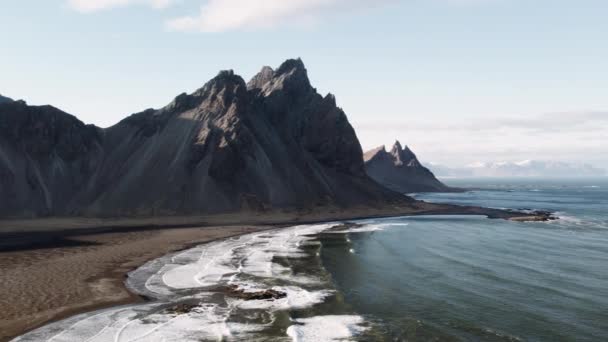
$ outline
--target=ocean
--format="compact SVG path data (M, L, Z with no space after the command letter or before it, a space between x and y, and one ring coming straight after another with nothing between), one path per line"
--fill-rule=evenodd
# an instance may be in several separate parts
M118 307L80 315L46 326L20 337L18 341L316 341L603 341L608 335L608 182L604 179L568 180L527 179L449 179L447 184L474 189L463 193L435 194L413 194L417 198L425 201L528 210L540 209L555 212L559 220L548 222L520 223L474 216L425 216L361 220L358 225L334 229L340 222L299 226L247 235L206 244L152 261L132 272L127 279L128 286L135 292L153 299L148 303ZM250 293L271 289L286 296L273 300L246 300L230 294L228 286Z

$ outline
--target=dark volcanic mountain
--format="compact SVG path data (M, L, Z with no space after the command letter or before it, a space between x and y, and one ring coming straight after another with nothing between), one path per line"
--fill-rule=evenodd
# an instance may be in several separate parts
M0 93L0 104L5 103L12 102L14 101L10 98L3 96Z
M408 147L402 148L401 144L397 141L392 148L390 152L386 152L385 145L365 153L364 158L366 171L372 178L381 184L393 190L403 193L428 192L450 192L459 190L447 186L442 183L434 176L432 172L421 164L414 153Z
M310 84L302 60L288 60L276 70L266 67L248 83L231 71L224 71L192 94L182 94L161 110L150 109L134 115L107 129L84 124L76 118L51 106L33 107L19 101L0 105L0 216L80 215L99 216L117 216L199 214L270 208L308 208L321 205L345 207L361 205L371 206L412 201L406 197L380 186L366 175L360 145L353 129L331 93L323 98Z

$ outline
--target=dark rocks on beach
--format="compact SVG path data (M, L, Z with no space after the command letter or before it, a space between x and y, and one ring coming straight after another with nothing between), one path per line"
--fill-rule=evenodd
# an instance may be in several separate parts
M258 291L253 291L249 292L242 289L235 285L230 285L225 288L225 292L228 296L240 299L247 300L274 300L283 298L287 297L287 294L283 292L271 289L269 289Z
M327 231L339 232L344 231L348 231L349 229L363 227L363 225L361 224L356 223L352 222L342 222L344 223L330 227Z
M366 172L375 180L379 183L395 191L403 193L430 192L459 192L464 190L449 187L438 180L430 170L421 164L414 153L406 145L404 149L397 140L391 150L387 152L385 146L382 146L370 151L366 152L364 156Z
M311 85L304 64L298 59L285 61L277 70L266 67L248 83L232 71L223 71L197 91L177 96L170 104L160 109L150 109L132 115L113 126L104 129L82 123L77 118L50 106L31 106L19 101L0 104L0 204L0 217L79 216L144 216L191 215L275 209L312 209L319 203L331 208L349 208L357 206L379 207L411 203L411 199L378 185L366 174L360 144L344 112L337 105L334 95L321 96Z
M176 305L175 305L166 309L166 311L170 314L179 315L186 314L191 312L196 308L199 306L194 304L181 303Z
M547 220L555 220L560 219L551 212L549 211L535 210L537 211L533 211L533 214L539 216L547 218Z
M514 217L509 220L515 221L524 222L544 222L558 220L559 218L555 216L552 212L548 211L540 210L529 210L525 212L526 215Z

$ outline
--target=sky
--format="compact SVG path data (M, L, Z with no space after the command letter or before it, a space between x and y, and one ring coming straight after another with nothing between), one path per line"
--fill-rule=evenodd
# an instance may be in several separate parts
M47 0L3 1L0 8L0 94L36 105L51 104L87 122L107 128L132 113L164 106L181 92L193 92L223 69L233 69L247 80L265 65L275 67L288 58L302 57L311 80L320 93L332 92L355 128L364 149L391 144L397 139L412 148L423 161L459 166L481 161L551 160L591 164L608 169L608 1L602 0Z

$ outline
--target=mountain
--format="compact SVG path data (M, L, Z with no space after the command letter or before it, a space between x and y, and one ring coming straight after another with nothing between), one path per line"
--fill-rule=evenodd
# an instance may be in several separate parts
M87 184L103 157L102 144L103 133L101 129L83 124L77 118L51 106L29 106L23 101L0 104L0 204L0 216L16 215L21 216L33 216L49 214L54 211L64 214L77 193Z
M0 216L84 215L91 216L134 216L181 215L284 208L310 208L316 206L377 206L389 203L405 203L413 200L378 185L366 174L360 144L345 114L337 105L334 95L320 96L311 85L304 65L300 59L286 61L276 70L266 67L248 83L231 71L223 71L193 94L182 94L164 108L147 110L133 115L106 129L84 124L75 117L50 106L29 106L23 101L0 104Z
M403 193L426 192L446 192L457 191L457 189L451 188L445 185L438 180L429 169L421 165L415 154L408 147L402 148L401 144L397 141L389 152L382 146L370 151L366 152L364 156L366 172L376 181L393 190Z
M12 102L14 101L10 98L3 96L0 93L0 104L5 103Z
M517 162L478 162L459 168L450 168L432 163L429 167L437 173L440 177L540 177L601 177L607 175L607 171L587 164L578 163L580 164L555 161L526 160Z

